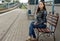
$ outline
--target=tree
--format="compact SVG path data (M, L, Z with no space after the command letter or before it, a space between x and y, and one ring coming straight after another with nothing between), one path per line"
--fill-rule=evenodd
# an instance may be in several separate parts
M10 2L12 0L5 0L6 2Z

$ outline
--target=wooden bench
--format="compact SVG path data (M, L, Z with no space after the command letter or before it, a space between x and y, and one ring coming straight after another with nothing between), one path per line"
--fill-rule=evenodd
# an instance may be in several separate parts
M39 39L40 36L46 34L50 36L51 34L53 37L54 41L55 41L55 33L58 21L59 17L59 15L58 14L54 14L54 15L51 13L47 15L47 26L48 26L49 23L49 27L44 28L46 29L43 29L37 28L38 33L37 31L36 35L37 33L37 37L38 41L39 41ZM52 28L53 30L54 31L51 30ZM42 40L40 40L40 41L44 41ZM35 29L36 29L36 28L35 27ZM51 29L50 30L50 28L51 28ZM35 31L36 33L36 30ZM40 35L40 33L41 33L41 34Z

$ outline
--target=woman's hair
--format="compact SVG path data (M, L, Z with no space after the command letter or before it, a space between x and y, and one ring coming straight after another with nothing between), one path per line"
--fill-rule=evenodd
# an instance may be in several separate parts
M44 6L43 9L46 10L45 3L43 1L39 1L42 2ZM39 5L36 13L38 13L40 10Z

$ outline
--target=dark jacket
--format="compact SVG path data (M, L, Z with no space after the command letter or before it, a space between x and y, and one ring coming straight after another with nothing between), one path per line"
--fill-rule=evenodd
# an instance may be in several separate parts
M38 12L37 15L36 19L39 24L43 24L47 22L46 17L47 15L47 11L46 10L42 10Z

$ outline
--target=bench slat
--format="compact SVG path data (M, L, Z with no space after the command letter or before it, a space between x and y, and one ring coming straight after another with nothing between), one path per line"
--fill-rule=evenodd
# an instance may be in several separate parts
M48 14L47 17L47 23L48 23L53 26L56 27L57 26L58 18L60 17L55 14L53 16L52 14Z
M58 16L57 15L49 14L48 15L48 16L52 16L58 18Z
M50 21L54 23L58 23L57 22L56 20L53 20L50 18L46 20Z

